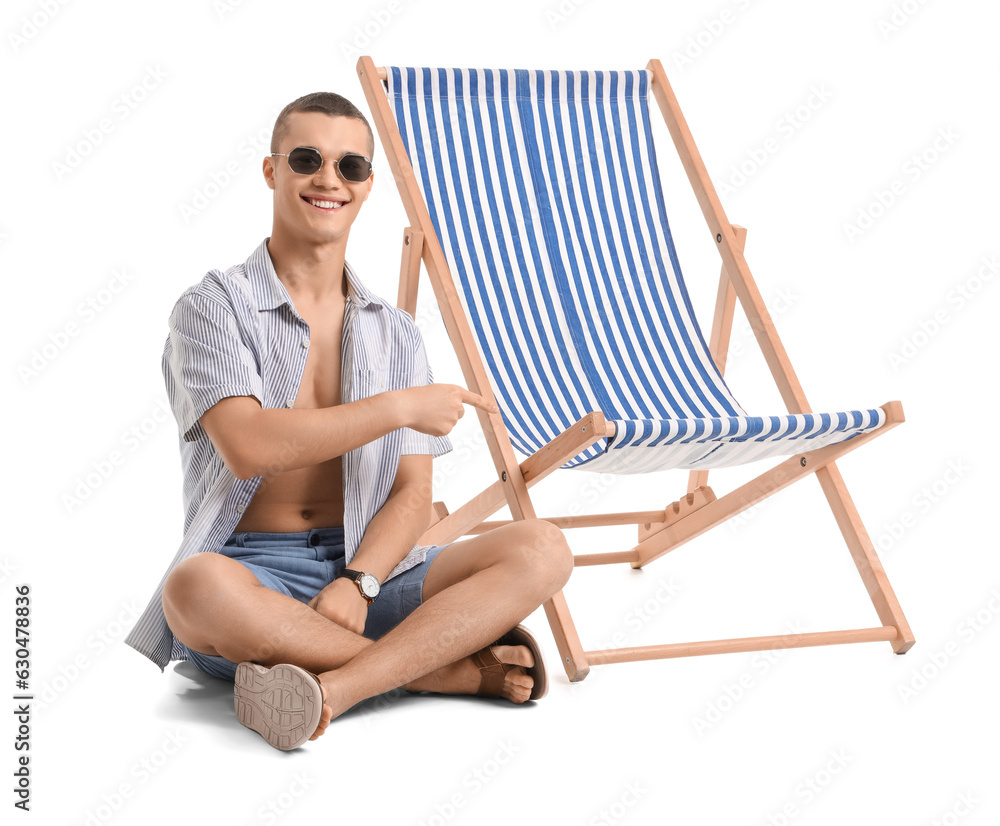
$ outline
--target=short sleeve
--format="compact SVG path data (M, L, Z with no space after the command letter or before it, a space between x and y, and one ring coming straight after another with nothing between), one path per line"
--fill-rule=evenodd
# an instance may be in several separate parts
M222 302L190 290L179 299L170 316L168 338L164 349L162 366L169 399L184 441L194 441L204 434L198 421L204 413L221 399L232 396L254 396L263 406L264 392L257 360L242 334L233 309Z
M401 455L420 454L429 454L434 457L446 454L453 449L452 445L448 437L437 437L421 433L410 428L402 428L403 435ZM427 359L425 348L419 331L415 324L411 324L413 340L413 370L409 386L422 386L433 383L433 374Z

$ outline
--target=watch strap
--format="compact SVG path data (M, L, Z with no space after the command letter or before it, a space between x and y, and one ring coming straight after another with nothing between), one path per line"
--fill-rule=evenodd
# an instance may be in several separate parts
M362 588L361 581L363 577L370 576L378 582L377 578L372 575L362 572L346 568L341 571L337 578L346 577L352 580L357 584L359 591L369 606L377 599L378 594L374 597L369 597Z

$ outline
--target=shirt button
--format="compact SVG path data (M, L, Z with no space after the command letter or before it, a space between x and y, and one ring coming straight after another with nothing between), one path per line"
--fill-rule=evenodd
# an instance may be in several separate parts
M302 348L308 348L309 344L309 339L302 339L301 344Z
M293 408L294 404L294 399L288 398L285 403L287 408Z
M236 511L239 513L243 513L245 510L245 505L239 503L236 507Z

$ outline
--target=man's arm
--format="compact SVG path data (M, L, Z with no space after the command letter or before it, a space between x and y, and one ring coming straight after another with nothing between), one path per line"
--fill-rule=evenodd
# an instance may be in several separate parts
M431 515L432 456L424 454L414 454L401 456L393 485L383 506L372 519L350 564L350 569L372 574L382 583L400 561L404 558L428 526ZM328 619L358 634L363 633L367 617L367 602L354 581L346 578L338 578L328 585L309 602L310 606Z
M327 461L373 441L401 427L408 427L433 436L447 435L464 413L464 404L470 404L491 413L499 412L496 405L459 386L446 384L432 384L382 393L357 401L326 408L306 409L263 409L255 398L247 396L227 396L207 410L200 418L202 426L230 471L241 480L293 470Z
M407 554L430 524L432 497L432 456L424 454L401 455L395 479L386 501L370 522L351 562L351 568L375 575L382 583Z

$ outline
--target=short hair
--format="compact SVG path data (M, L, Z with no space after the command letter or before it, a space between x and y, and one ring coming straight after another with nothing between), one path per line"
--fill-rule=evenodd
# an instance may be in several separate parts
M359 120L365 124L368 134L368 153L371 158L374 153L374 136L370 125L360 110L352 103L341 95L330 92L318 92L305 95L286 105L277 117L272 134L270 152L275 153L288 130L288 116L296 112L318 112L337 117L345 117Z

